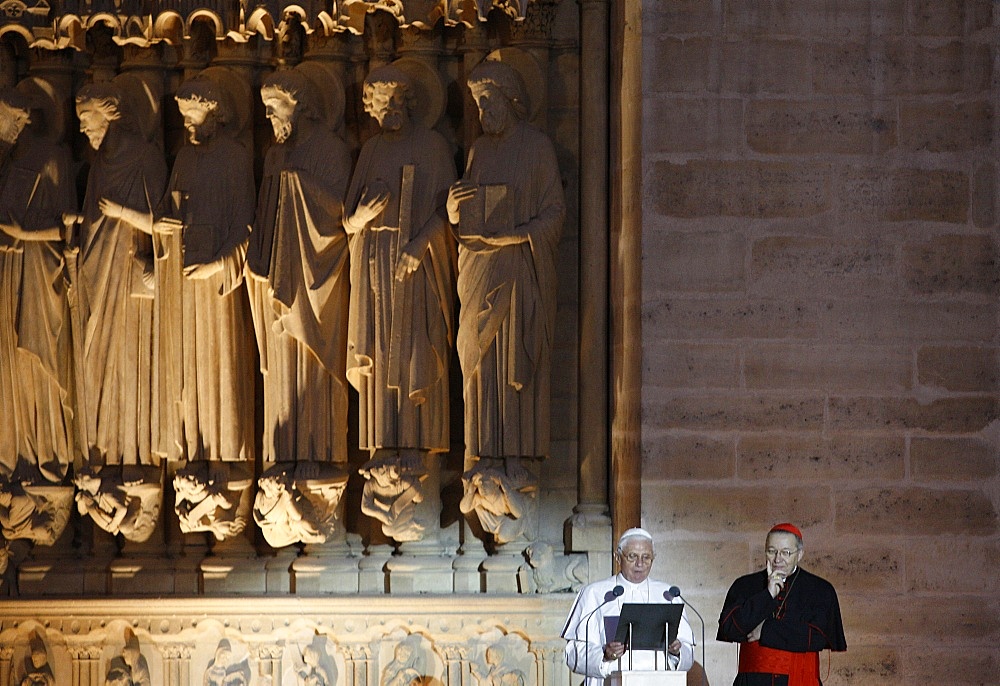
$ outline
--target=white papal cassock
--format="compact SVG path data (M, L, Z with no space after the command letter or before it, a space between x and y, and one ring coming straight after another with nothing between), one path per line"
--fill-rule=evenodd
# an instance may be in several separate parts
M623 603L659 603L678 602L678 599L668 599L669 584L649 579L637 584L630 582L620 574L585 586L579 593L562 632L562 637L566 639L565 656L567 665L571 671L586 676L585 686L602 686L604 678L619 668L637 670L665 669L662 651L637 650L631 652L631 664L628 651L620 661L603 661L603 646L610 640L605 634L605 617L619 617ZM684 610L676 636L682 643L680 656L668 655L671 668L686 671L692 667L694 660L694 636ZM624 590L621 596L614 597L614 588L620 585Z

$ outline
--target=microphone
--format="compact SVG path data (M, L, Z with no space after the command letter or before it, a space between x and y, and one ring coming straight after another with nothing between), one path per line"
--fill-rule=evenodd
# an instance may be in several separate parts
M686 606L694 612L701 622L701 633L702 661L701 665L702 677L702 684L705 686L707 677L706 669L705 646L705 623L703 618L694 606L682 596L680 589L676 586L671 586L663 595L669 599L679 598L684 602Z
M585 629L585 642L587 647L585 649L585 676L589 676L589 620L595 613L606 605L624 594L624 587L619 584L605 594L605 600L587 614L582 621ZM574 639L578 640L580 624L578 624L574 633ZM575 665L578 666L578 659Z

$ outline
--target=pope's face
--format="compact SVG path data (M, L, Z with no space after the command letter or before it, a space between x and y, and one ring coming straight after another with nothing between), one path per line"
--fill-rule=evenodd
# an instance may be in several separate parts
M77 105L77 112L80 123L80 131L86 135L91 146L95 151L99 149L109 129L111 123L104 111L93 103L89 101L85 101Z
M188 133L189 141L196 145L206 142L214 135L217 125L217 120L213 104L195 99L178 100L178 107L184 122L184 126Z
M403 127L408 120L405 93L402 88L394 84L374 83L371 88L370 104L366 107L367 112L377 121L383 131L397 131Z
M30 118L29 113L21 109L15 108L10 106L6 103L0 102L0 141L9 145L14 145L24 129L30 122Z
M276 142L283 143L291 136L296 116L296 101L288 94L283 91L274 88L265 90L262 95L262 99L265 106L265 115L272 125Z
M488 82L473 84L470 89L472 96L478 107L480 114L480 120L484 133L491 135L497 135L502 133L513 123L513 113L506 97L496 86Z
M618 559L622 575L629 581L633 583L640 583L648 577L655 557L652 542L646 538L637 537L628 539L618 555Z

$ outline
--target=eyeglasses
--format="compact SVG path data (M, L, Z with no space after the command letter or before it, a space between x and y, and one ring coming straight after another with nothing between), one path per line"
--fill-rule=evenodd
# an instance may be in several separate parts
M622 558L630 564L634 564L640 561L645 564L650 564L654 560L655 556L651 554L644 554L640 555L635 553L622 554Z
M794 555L798 553L798 549L777 549L769 547L765 551L767 558L779 558L783 560L789 560Z

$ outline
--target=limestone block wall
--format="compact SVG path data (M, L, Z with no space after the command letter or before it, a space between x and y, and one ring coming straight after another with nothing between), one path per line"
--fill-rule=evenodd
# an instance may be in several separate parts
M709 682L730 684L736 669L736 647L714 642L719 610L732 578L762 566L763 534L774 521L795 520L806 533L804 566L830 579L840 591L850 651L821 660L825 684L995 683L1000 666L995 640L1000 637L998 415L997 123L997 5L987 0L948 2L918 0L647 2L643 2L643 269L642 520L657 536L659 575L679 585L707 620Z

